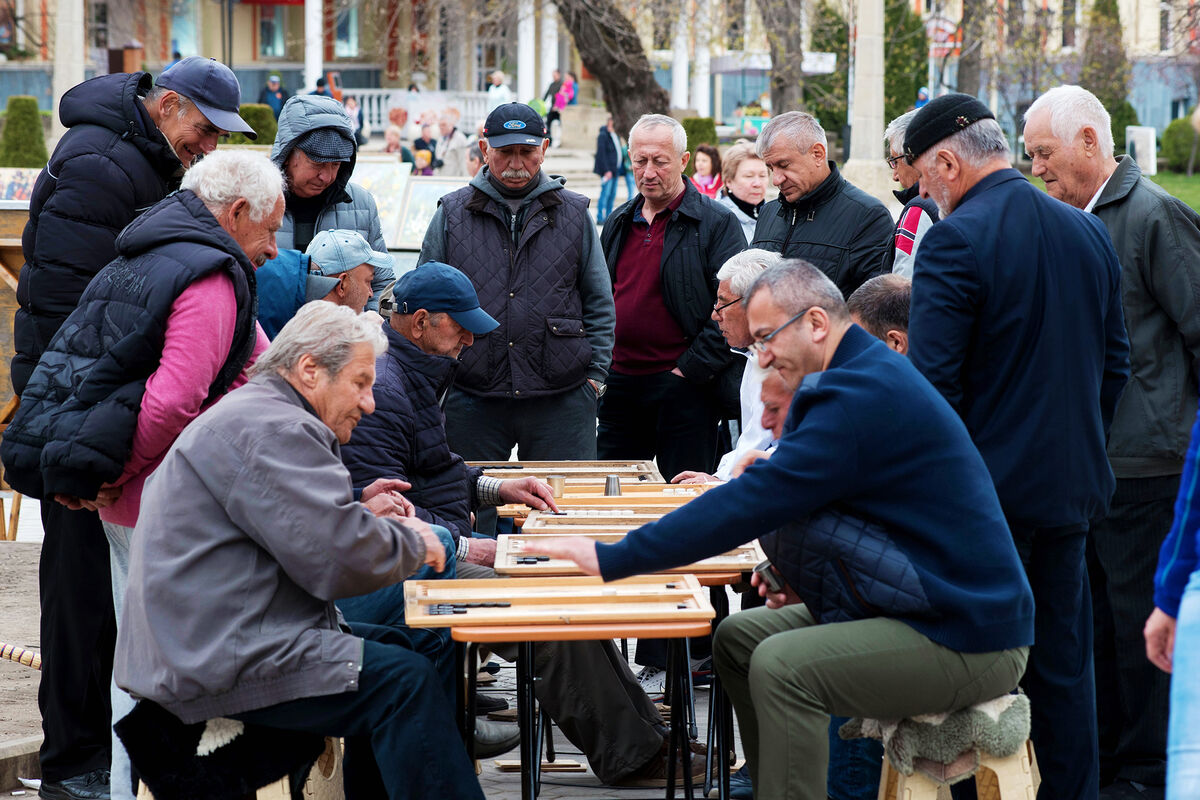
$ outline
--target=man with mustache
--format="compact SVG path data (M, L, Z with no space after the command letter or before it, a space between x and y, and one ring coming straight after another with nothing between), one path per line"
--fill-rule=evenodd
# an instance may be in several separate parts
M549 143L543 119L528 105L508 102L489 113L479 145L487 165L465 187L443 197L425 236L418 264L435 261L454 265L471 279L482 308L500 324L463 353L454 384L444 402L449 448L467 460L507 460L515 445L521 460L595 459L596 402L605 389L613 342L614 310L610 281L594 226L587 212L588 198L565 189L563 178L546 176L541 167ZM493 540L462 538L460 559L490 567L495 553Z

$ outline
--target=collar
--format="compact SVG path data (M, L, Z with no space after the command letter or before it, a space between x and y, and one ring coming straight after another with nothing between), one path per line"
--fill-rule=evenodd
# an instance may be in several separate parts
M385 321L382 325L388 341L388 355L396 359L405 371L415 371L426 377L439 390L450 383L459 364L457 360L449 357L427 354Z
M665 211L669 212L667 217L671 216L680 209L688 192L688 182L685 177L685 184L683 189L679 194L668 206ZM642 212L645 200L644 196L639 194L633 210L633 222L650 225L651 223L646 220ZM692 193L699 193L693 186ZM664 213L660 211L656 219Z
M919 195L919 182L910 187L899 190L894 190L892 193L902 205L906 205Z
M320 419L319 415L316 410L302 394L285 378L277 373L257 375L250 381L270 386L314 416Z
M814 189L800 198L793 204L788 202L786 198L780 197L780 214L783 215L791 212L806 213L827 202L835 196L842 187L843 179L834 161L830 160L828 164L830 168L830 174Z
M1093 201L1094 207L1103 207L1109 204L1123 200L1138 184L1142 176L1142 171L1135 161L1128 155L1124 155L1118 160L1116 169Z
M960 200L957 207L961 207L975 197L1005 182L1017 180L1026 181L1024 177L1017 169L1009 167L1000 169L985 176L967 191Z
M1083 211L1086 213L1091 213L1104 190L1112 178L1111 174L1100 186L1084 208Z

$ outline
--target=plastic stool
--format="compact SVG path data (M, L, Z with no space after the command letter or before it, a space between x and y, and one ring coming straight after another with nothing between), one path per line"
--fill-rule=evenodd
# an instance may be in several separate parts
M1035 800L1036 794L1033 772L1035 760L1032 743L1028 739L1016 754L1003 758L997 758L983 751L978 751L979 765L973 772L979 800ZM908 776L899 773L885 755L880 781L879 800L937 800L939 787L948 784L930 777L919 770Z

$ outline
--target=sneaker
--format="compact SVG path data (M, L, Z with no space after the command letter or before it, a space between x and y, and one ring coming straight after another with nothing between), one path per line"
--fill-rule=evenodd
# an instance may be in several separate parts
M110 800L110 774L108 768L101 768L61 781L42 781L37 795L48 800Z
M747 766L743 766L730 776L730 789L729 796L730 800L753 800L753 789Z
M713 669L712 656L696 659L689 659L690 663L693 687L703 687L711 685Z
M476 692L475 699L475 712L476 716L481 716L507 709L509 706L507 702L501 698Z
M647 666L642 668L636 677L641 688L645 691L648 696L662 696L665 692L666 670L656 667Z

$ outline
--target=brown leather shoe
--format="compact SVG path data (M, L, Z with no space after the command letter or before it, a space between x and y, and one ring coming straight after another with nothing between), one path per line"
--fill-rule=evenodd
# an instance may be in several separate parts
M642 766L611 784L615 786L635 788L659 788L667 786L668 766L667 754L669 747L669 740L665 740L659 752ZM702 743L693 741L688 743L692 754L691 761L691 768L693 783L703 781L706 769L706 746ZM681 786L683 781L682 758L677 757L675 778L677 786Z

